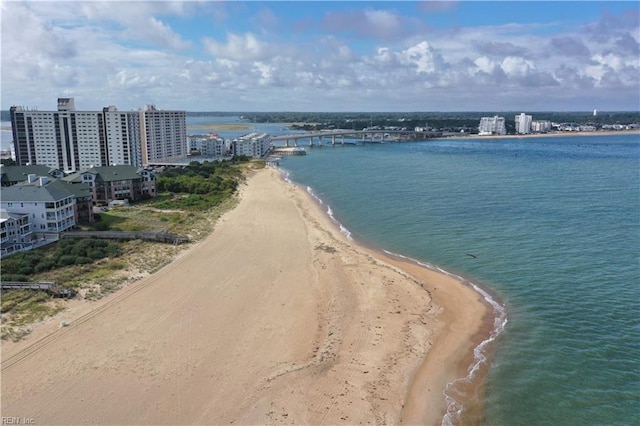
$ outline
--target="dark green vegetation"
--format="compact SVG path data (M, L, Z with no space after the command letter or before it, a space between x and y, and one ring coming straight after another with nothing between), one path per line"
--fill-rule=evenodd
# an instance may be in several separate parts
M421 112L387 113L378 112L372 113L299 113L289 112L267 113L250 113L243 115L247 120L258 122L297 123L290 128L300 130L345 129L361 130L365 128L379 126L395 126L412 130L416 127L427 127L435 131L457 131L476 132L481 117L498 115L504 117L507 131L513 133L515 129L515 116L523 112L533 116L533 120L547 120L558 123L585 125L593 125L598 128L606 124L623 124L640 123L640 112L599 112L597 116L593 116L593 112L537 112L519 111L503 112L491 111L487 112Z
M106 240L92 238L79 240L73 239L62 239L52 246L16 254L2 260L2 281L36 281L35 277L53 270L70 272L78 275L78 268L87 268L95 262L107 258L116 258L122 255L123 251L121 244L116 243ZM2 301L0 309L2 316L2 326L1 339L19 340L30 331L23 326L50 316L64 309L63 301L55 300L48 294L42 291L26 290L11 290L2 292Z
M63 239L59 240L50 250L36 250L18 253L2 260L2 281L29 281L29 275L54 269L68 266L89 264L106 257L119 257L122 253L122 248L118 243L107 240L94 238L82 239Z
M249 162L249 157L241 156L230 161L214 162L192 162L184 168L170 168L165 170L157 176L157 191L164 196L158 200L149 202L157 208L195 210L204 210L218 205L234 194L242 175L242 169L236 166ZM170 199L166 198L166 193L175 194Z

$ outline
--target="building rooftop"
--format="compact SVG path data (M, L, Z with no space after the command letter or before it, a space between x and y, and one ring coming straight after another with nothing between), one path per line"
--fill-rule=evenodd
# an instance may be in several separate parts
M3 166L0 167L1 174L0 178L2 182L18 182L27 181L29 175L34 174L38 176L51 176L51 173L56 172L60 170L43 165L15 166Z
M141 169L135 166L121 165L112 166L94 167L73 173L64 178L65 181L72 182L82 182L82 175L89 173L96 175L96 181L101 181L108 182L120 180L133 180L142 178L138 173Z
M4 209L0 209L0 222L3 222L9 219L15 219L17 220L25 216L29 216L25 213L12 213L8 212Z
M35 183L18 184L13 186L2 188L2 201L16 202L25 201L38 202L36 201L49 202L54 202L62 200L73 195L72 193L55 185L46 185L40 186L39 181Z

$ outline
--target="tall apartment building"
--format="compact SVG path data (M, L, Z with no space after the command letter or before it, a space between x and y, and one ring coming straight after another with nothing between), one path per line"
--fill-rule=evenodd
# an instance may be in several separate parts
M21 107L11 106L10 111L14 143L15 160L18 165L43 165L64 170L73 170L106 161L106 154L104 150L105 139L102 115L98 112L83 111L77 112L72 98L59 98L57 111L40 111L26 110Z
M151 163L175 160L185 158L189 154L186 133L186 111L174 111L160 110L156 109L154 105L147 105L145 109L141 114L141 139L142 155L145 166Z
M94 164L95 167L114 165L131 165L142 166L141 145L140 118L140 113L135 111L127 111L129 112L118 111L115 106L103 107L103 111L107 144L106 145L108 164Z
M506 134L506 130L505 121L504 117L495 116L493 117L482 117L478 128L479 132L479 135L502 135Z
M515 116L515 125L516 133L521 134L527 134L531 133L532 123L532 115L527 115L524 113Z
M101 111L76 111L74 98L58 98L58 111L47 111L27 110L16 105L10 108L16 163L20 165L45 165L67 171L75 171L88 168L112 165L131 165L140 167L155 162L171 161L187 157L186 111L161 111L150 105L139 111L119 111L113 106L106 107Z

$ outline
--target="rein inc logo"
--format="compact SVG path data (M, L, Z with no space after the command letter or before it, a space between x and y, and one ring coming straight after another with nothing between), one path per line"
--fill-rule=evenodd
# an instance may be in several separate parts
M2 425L34 425L36 424L35 419L26 417L20 417L16 416L12 417L4 417L4 416L0 418L0 420Z

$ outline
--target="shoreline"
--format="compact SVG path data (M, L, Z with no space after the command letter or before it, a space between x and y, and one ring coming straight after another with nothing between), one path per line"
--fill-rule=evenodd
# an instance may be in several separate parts
M482 419L482 395L490 364L493 343L502 332L507 322L505 307L497 295L459 274L444 270L437 266L379 248L358 239L334 217L331 207L316 195L311 188L296 184L289 179L288 172L279 169L284 180L306 193L312 203L330 220L334 230L352 244L416 278L418 283L443 311L438 314L438 320L442 322L440 329L435 331L430 342L431 347L415 371L406 395L400 417L400 424L458 424L462 418L462 424L480 424ZM475 316L465 317L463 310L473 303L483 304L482 314L476 312ZM453 341L448 332L467 332ZM460 299L461 294L453 290L464 288L464 300ZM442 389L441 397L431 388ZM450 364L443 368L444 360Z
M78 424L88 423L125 424L189 423L194 424L351 424L363 422L440 424L447 408L443 388L466 374L490 309L475 290L451 276L405 259L396 258L352 242L305 189L285 181L279 170L269 168L253 173L239 191L240 204L220 218L212 234L159 271L115 293L111 298L81 310L56 316L38 332L39 340L28 338L14 345L2 343L2 415L34 418L41 423ZM56 329L57 321L64 318L69 326Z

